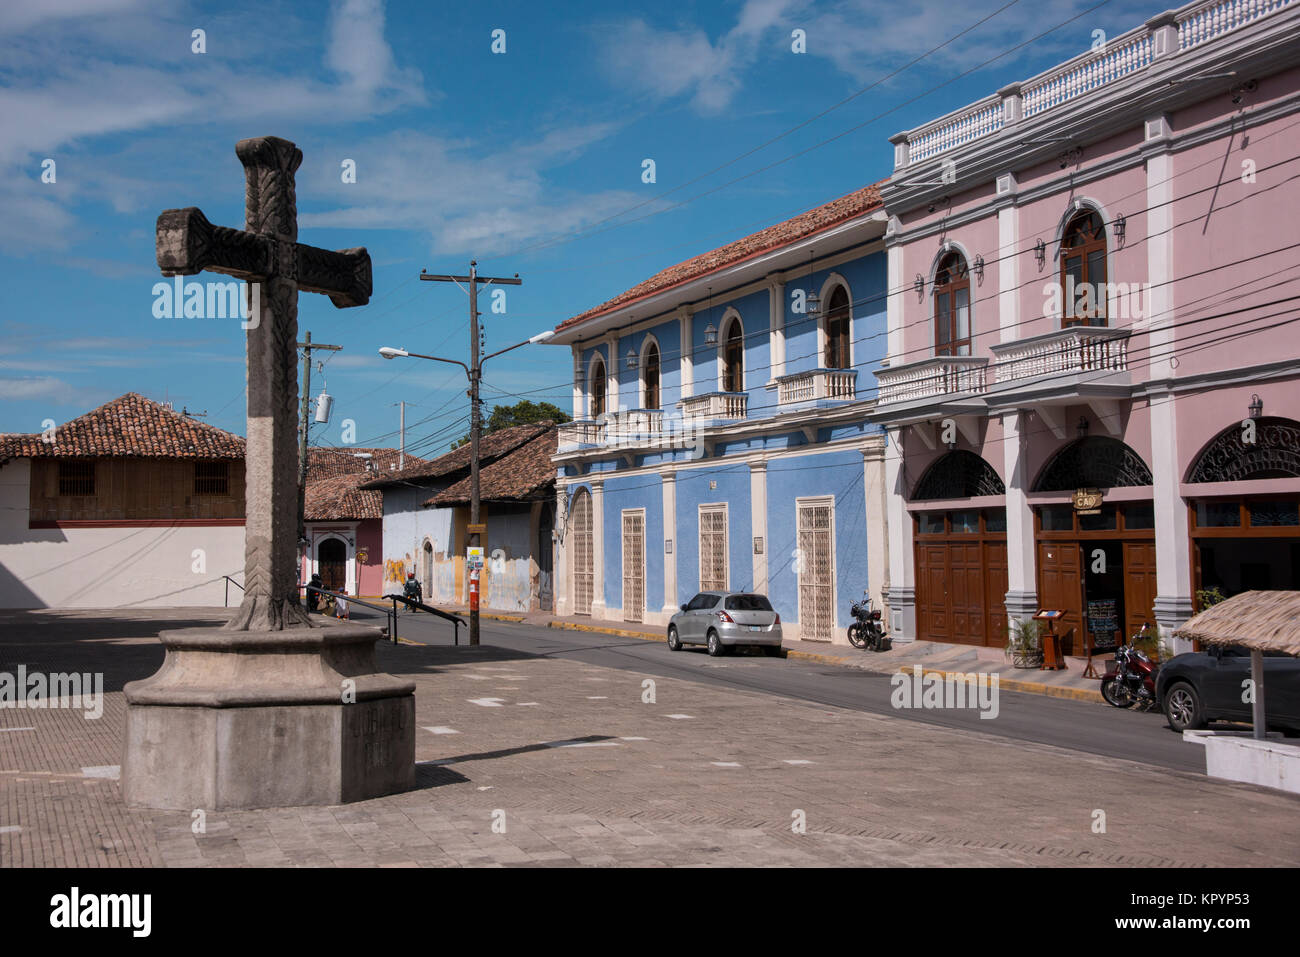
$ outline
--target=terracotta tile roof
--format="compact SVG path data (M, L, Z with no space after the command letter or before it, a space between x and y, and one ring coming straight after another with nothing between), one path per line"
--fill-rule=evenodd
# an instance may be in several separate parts
M556 480L556 469L550 458L556 454L558 442L558 430L553 426L480 470L480 496L482 501L526 501L553 498L550 488ZM449 506L467 503L470 499L470 479L467 477L424 502L426 506Z
M566 329L613 310L687 282L738 264L748 259L840 224L881 206L879 187L888 180L864 187L790 219L668 268L609 300L559 324L556 331Z
M369 473L355 472L328 476L308 481L305 492L305 505L304 516L307 521L328 521L378 519L383 518L383 497L381 491L374 489L362 489L358 486L367 479Z
M435 459L415 465L409 465L401 471L394 471L366 483L363 488L378 488L404 482L425 482L454 475L461 470L468 470L470 465L470 447L468 443ZM480 442L480 461L481 467L521 446L548 430L554 431L554 423L545 421L502 429L483 436Z
M0 462L19 457L154 457L190 459L242 459L244 455L244 438L183 415L134 392L130 392L56 428L53 444L42 441L41 433L21 434L0 434Z
M376 468L381 474L395 469L399 456L399 450L388 448L364 448L358 447L324 448L309 448L305 496L305 518L309 521L328 521L378 519L383 517L383 493L379 489L360 487L378 477ZM416 468L428 465L428 460L405 454L406 468ZM369 458L359 457L356 453L368 454Z
M307 479L309 483L316 479L345 474L368 473L372 478L389 471L395 471L400 454L398 450L389 448L355 447L348 446L335 448L311 447L308 451L308 468ZM429 460L406 453L404 468L414 468L428 464Z

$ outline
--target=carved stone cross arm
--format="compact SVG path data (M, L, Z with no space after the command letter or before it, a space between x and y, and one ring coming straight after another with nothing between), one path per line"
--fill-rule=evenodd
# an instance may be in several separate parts
M372 292L371 260L365 247L332 251L293 242L290 256L282 256L280 246L288 241L269 235L213 225L197 207L166 210L158 216L156 231L157 261L163 276L193 275L205 270L230 275L246 281L263 281L273 276L295 281L300 290L328 295L336 307L345 308L366 305Z

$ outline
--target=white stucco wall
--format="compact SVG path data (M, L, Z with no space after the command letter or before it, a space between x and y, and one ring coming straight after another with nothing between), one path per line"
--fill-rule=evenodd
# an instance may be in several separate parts
M454 578L449 563L439 562L439 557L448 552L454 509L426 509L423 504L433 493L430 489L384 488L383 546L385 562L402 561L407 571L414 571L420 580L426 597L432 601L446 603L456 600L452 594ZM421 556L426 538L433 544L435 562L434 582L427 582ZM384 588L392 589L387 581Z
M226 587L223 573L243 582L245 528L241 526L187 526L29 529L30 460L16 459L0 467L0 607L19 608L55 607L74 608L103 608L137 606L222 606ZM235 606L240 599L239 589L230 587L230 603Z

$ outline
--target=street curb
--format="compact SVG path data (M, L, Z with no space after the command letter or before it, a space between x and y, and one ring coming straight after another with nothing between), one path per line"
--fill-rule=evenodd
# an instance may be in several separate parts
M1060 687L1012 679L1005 679L997 672L999 679L999 688L1007 690L1073 700L1106 703L1099 690ZM922 666L921 671L922 675L934 674L944 679L949 677L964 676L974 672L958 671L950 671ZM914 666L899 666L895 674L915 674Z
M653 634L609 627L594 626L571 622L566 622L551 620L546 623L549 628L615 635L616 636L630 637L650 641L666 642L666 638Z
M1105 703L1099 690L1060 687L1015 679L1003 678L999 672L999 689L1086 702ZM899 665L881 669L869 667L854 658L787 649L783 648L781 658L852 668L888 675L897 673L913 674L914 665ZM637 631L553 620L546 622L547 628L613 635L651 641L666 642L666 637ZM971 673L966 671L950 671L922 665L922 674L934 674L944 678ZM481 614L484 617L511 622L525 622L525 617Z

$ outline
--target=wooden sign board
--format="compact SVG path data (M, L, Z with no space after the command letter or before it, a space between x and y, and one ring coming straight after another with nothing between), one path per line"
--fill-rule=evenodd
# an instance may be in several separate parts
M1100 490L1095 488L1080 488L1073 493L1072 502L1076 513L1082 515L1095 515L1100 513L1103 496Z
M481 524L467 524L467 534L485 534L487 530L487 525L483 523Z

